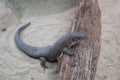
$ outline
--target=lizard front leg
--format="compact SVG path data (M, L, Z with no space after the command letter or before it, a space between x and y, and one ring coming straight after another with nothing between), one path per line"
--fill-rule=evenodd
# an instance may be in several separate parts
M44 68L44 72L45 70L45 69L49 67L46 66L46 59L43 57L38 58L40 59L40 63L43 68Z
M62 54L68 54L66 55L72 56L74 54L69 50L72 50L68 47L64 47L66 48L63 48L62 52L64 53Z
M63 48L63 50L62 50L64 54L68 54L70 56L74 55L74 52L73 54L71 48L75 46L79 41L73 41L72 43L67 46L68 47Z
M69 46L68 44L68 48L71 48L76 45L79 41L73 41Z
M75 53L73 52L72 51L70 48L66 47L64 48L63 49L63 54L66 54L72 57L75 57ZM76 65L74 62L74 61L70 62L67 63L73 67L77 66Z

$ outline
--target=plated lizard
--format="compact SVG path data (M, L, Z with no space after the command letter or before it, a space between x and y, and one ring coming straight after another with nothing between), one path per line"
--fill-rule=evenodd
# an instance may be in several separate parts
M37 47L24 43L22 39L21 40L20 35L22 31L23 30L32 23L30 22L29 22L25 24L19 27L19 28L16 32L15 37L14 39L17 47L26 54L31 57L40 59L40 62L42 63L40 63L43 68L47 68L46 64L46 60L49 62L56 60L60 55L63 51L64 52L68 54L70 53L65 50L67 50L73 46L78 43L78 41L85 39L85 37L83 33L79 32L71 32L66 34L59 39L53 44L45 47Z

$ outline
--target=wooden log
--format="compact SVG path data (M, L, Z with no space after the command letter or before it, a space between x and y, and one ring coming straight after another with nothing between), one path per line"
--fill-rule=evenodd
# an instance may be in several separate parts
M100 48L101 42L100 38L101 34L101 11L98 4L97 0L80 0L79 3L78 7L77 5L76 15L73 23L74 23L72 32L73 31L79 31L84 33L87 37L87 38L79 43L73 50L73 51L75 55L73 56L64 55L62 60L61 67L59 75L58 80L94 80L97 67L97 64L100 52Z

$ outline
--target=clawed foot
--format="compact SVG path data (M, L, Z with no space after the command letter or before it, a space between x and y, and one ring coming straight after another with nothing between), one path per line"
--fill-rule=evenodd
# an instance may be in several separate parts
M46 68L47 69L49 67L45 65L46 66L42 66L44 69L44 73Z
M68 65L72 66L70 67L75 67L76 65L76 63L74 62L68 62Z

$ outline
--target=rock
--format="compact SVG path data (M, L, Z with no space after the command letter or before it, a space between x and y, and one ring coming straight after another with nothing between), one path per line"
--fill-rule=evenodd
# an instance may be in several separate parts
M13 7L16 11L17 10L18 13L20 17L25 17L25 18L29 17L33 16L31 17L36 16L40 16L53 15L67 10L68 9L69 9L75 6L78 1L79 0L73 0L75 1L71 0L7 0Z
M15 26L17 25L19 21L17 15L16 17L15 13L13 13L9 7L6 6L8 5L3 4L5 3L0 2L0 30L5 30L10 27Z

